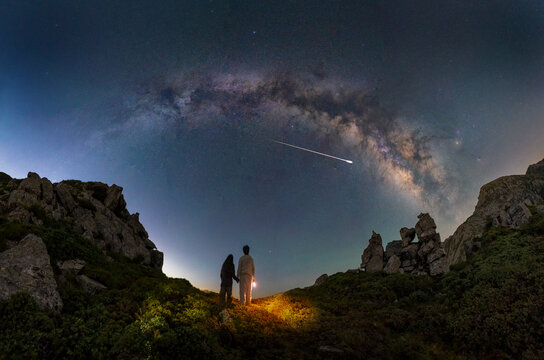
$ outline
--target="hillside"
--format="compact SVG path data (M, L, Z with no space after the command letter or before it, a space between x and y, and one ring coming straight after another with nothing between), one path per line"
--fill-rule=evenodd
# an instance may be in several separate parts
M166 277L157 265L149 262L142 256L133 257L86 236L73 211L61 218L53 218L54 209L41 211L31 205L6 207L14 191L22 186L23 181L0 176L4 193L0 199L4 205L0 225L0 261L18 259L14 266L21 266L28 254L40 254L40 270L34 265L28 268L32 274L47 274L47 266L62 303L61 307L47 306L39 292L18 291L0 301L0 354L7 359L351 359L469 359L480 358L509 359L513 358L544 359L544 231L544 212L538 212L539 203L529 209L534 210L524 223L512 228L488 224L478 236L469 240L482 246L474 248L446 274L436 276L396 273L351 271L331 275L319 285L298 289L257 300L247 309L236 304L226 310L219 307L216 293L201 292L185 280ZM88 183L73 182L72 187L81 187L80 197L88 199L98 209L104 204L91 196ZM13 211L18 207L28 212L27 222L13 217ZM3 264L0 268L0 280L16 275ZM39 284L43 278L29 278ZM98 210L87 209L96 217ZM43 189L37 200L43 200ZM4 281L1 289L9 288Z

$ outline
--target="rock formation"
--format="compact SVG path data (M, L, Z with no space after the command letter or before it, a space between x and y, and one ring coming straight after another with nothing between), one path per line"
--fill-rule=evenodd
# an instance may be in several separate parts
M473 213L465 222L458 227L454 234L445 240L445 248L447 255L447 261L449 265L465 260L467 255L465 244L477 237L481 236L488 227L498 226L515 229L528 222L534 211L539 211L544 203L544 160L528 167L526 175L517 175L501 177L483 186L480 190L477 204Z
M32 296L40 307L45 310L61 310L63 303L57 289L57 284L54 277L53 270L50 264L50 259L45 245L42 239L30 233L15 246L1 253L0 254L0 299L8 299L13 295L20 292L25 292Z
M440 239L440 235L436 231L436 225L430 214L423 213L418 216L419 220L414 228L401 228L400 233L402 240L395 240L387 244L385 252L383 250L381 236L373 232L373 234L368 246L363 253L361 268L367 271L383 271L390 274L397 273L427 274L432 276L446 273L449 269L443 245ZM416 244L412 242L416 234L419 240Z
M314 285L312 286L318 286L322 284L328 279L328 275L326 274L322 274L322 275L318 277L315 281Z
M362 262L360 267L368 272L375 272L382 271L384 265L383 262L383 256L384 252L382 244L382 240L381 236L373 231L371 239L369 241L369 245L364 251L362 255Z
M0 215L9 219L41 225L48 219L60 220L68 222L81 231L82 235L103 250L110 250L133 259L140 259L143 264L162 269L163 255L149 238L147 232L139 221L139 213L131 214L126 210L126 203L122 194L122 188L116 185L109 186L99 182L83 182L71 180L53 184L46 178L41 178L38 174L30 172L27 178L22 180L12 179L7 183L9 176L3 178L3 185L0 189Z

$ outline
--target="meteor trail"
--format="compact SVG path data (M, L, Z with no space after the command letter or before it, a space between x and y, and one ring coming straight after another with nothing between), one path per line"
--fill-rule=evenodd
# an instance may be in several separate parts
M349 163L349 164L353 164L353 161L337 157L327 154L319 152L305 148L293 145L279 141L271 139L270 140L270 141L287 146L306 151L331 158Z

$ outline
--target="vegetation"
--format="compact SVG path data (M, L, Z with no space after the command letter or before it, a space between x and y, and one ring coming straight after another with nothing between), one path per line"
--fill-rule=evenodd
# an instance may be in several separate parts
M7 174L3 172L0 172L0 185L5 185L10 182L12 178Z
M67 279L58 286L65 305L62 313L40 312L29 295L20 294L0 303L0 353L9 359L240 359L302 359L326 357L324 345L342 352L329 354L337 358L354 359L461 359L485 358L506 359L544 359L544 240L544 216L541 212L519 231L491 228L481 237L482 247L465 262L455 265L450 273L439 278L401 274L340 273L333 275L322 285L291 291L255 301L255 305L245 308L236 304L225 312L218 306L217 294L201 292L185 280L167 278L159 272L112 253L108 255L115 260L108 262L102 253L70 228L69 224L48 222L42 227L0 220L0 241L15 241L28 232L33 232L44 238L53 261L78 257L89 262L84 271L88 276L106 284L109 288L94 296L88 296L73 279Z

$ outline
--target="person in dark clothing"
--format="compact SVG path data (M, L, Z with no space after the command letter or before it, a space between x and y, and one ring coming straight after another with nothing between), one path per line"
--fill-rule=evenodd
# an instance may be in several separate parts
M220 296L219 300L220 306L224 306L225 302L225 294L227 297L227 306L230 306L232 301L232 279L239 283L239 278L235 274L235 269L233 259L233 255L229 254L223 264L221 270L220 274L221 280L221 287L219 296Z

